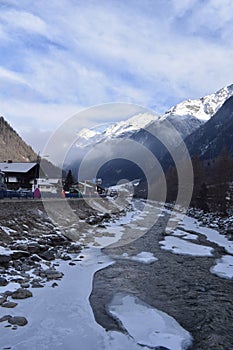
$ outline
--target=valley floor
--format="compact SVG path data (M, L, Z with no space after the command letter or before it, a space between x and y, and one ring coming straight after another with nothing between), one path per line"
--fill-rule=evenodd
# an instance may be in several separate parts
M26 268L15 263L7 269L2 268L1 275L8 283L0 287L2 297L7 296L7 302L16 302L17 306L10 308L0 306L0 319L5 316L16 316L25 317L28 323L24 326L10 323L9 318L0 322L0 349L69 349L106 350L167 349L171 350L188 349L196 350L213 349L219 350L233 349L233 337L230 331L233 319L232 293L233 283L233 242L215 229L203 227L196 219L173 212L167 208L151 203L145 207L143 202L137 201L133 211L129 211L123 216L119 215L113 220L91 225L82 230L78 223L56 228L43 216L42 208L38 208L41 219L36 221L41 237L46 236L48 240L52 230L54 235L61 235L63 228L77 243L62 243L52 260L40 259L35 267L32 263ZM6 248L11 245L10 237L17 233L9 219L4 221L1 230L6 235L0 251L0 255L9 254L17 247ZM30 242L38 243L36 234L28 219L28 228L24 227L24 244L29 245ZM12 293L17 290L20 286L30 290L34 296L23 299L14 299ZM88 217L83 214L81 221L89 221ZM89 216L94 222L95 214L89 212ZM41 289L35 284L37 275ZM54 275L49 270L61 273ZM79 204L78 212L82 211ZM37 252L39 256L44 252Z

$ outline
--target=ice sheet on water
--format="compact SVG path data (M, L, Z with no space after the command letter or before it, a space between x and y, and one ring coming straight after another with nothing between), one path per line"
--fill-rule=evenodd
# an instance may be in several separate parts
M109 306L109 312L120 321L129 334L135 341L137 343L143 346L147 346L151 348L162 346L170 350L183 350L188 349L192 342L192 337L189 332L182 328L176 320L167 314L150 306L139 299L131 295L126 295L118 292L114 297Z
M213 248L193 243L189 242L177 237L171 236L166 236L164 240L159 242L161 246L162 249L170 251L177 254L191 255L194 256L212 256L213 250Z
M223 255L222 258L216 261L216 265L210 269L211 272L222 278L229 279L233 279L233 256L229 255Z

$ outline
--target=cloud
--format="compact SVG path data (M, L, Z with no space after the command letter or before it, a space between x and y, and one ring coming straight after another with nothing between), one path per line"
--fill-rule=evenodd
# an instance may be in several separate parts
M28 126L42 130L51 130L79 109L102 103L115 102L133 103L156 109L160 113L184 99L201 97L231 83L233 44L231 38L233 18L232 1L171 0L141 1L137 0L121 1L86 1L62 0L58 2L54 0L29 3L25 0L17 1L1 1L0 24L0 47L2 54L0 58L0 89L1 112L16 127Z

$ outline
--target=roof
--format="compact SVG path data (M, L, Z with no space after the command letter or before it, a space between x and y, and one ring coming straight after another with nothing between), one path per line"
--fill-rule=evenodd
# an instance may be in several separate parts
M10 172L15 173L26 173L29 171L39 163L33 162L29 163L23 162L13 163L4 162L0 162L0 171L6 172L6 173Z

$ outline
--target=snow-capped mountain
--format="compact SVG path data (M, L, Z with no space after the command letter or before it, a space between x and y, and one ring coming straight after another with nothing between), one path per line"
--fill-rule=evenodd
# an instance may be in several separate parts
M105 126L101 131L97 129L86 129L81 130L76 141L77 148L84 148L92 145L98 142L103 142L112 139L126 137L130 137L134 134L143 129L149 130L151 125L163 123L164 120L168 120L180 133L183 139L193 132L205 122L211 118L219 109L228 98L233 95L233 83L232 85L225 87L214 93L201 98L200 99L188 100L178 104L167 111L164 115L160 116L154 113L143 113L137 114L126 120Z
M131 135L135 132L146 127L150 123L158 120L159 116L153 113L139 113L124 121L121 121L116 123L112 123L109 125L102 126L102 132L95 128L91 129L86 128L81 130L78 134L78 137L76 141L76 146L79 148L84 148L92 145L99 142L103 142L115 138L129 137Z
M214 115L228 98L233 95L233 83L232 85L225 87L221 89L215 93L211 94L199 99L192 100L188 100L178 104L170 109L164 114L162 118L166 118L171 115L175 117L175 116L179 117L184 116L193 116L201 120L207 121Z
M128 161L124 161L124 144L124 140L129 139L142 145L150 151L158 161L162 167L167 168L170 164L170 158L166 156L168 149L176 149L180 141L176 137L177 131L183 140L194 134L199 135L198 131L211 121L215 114L230 97L233 96L233 84L214 93L200 99L192 100L188 100L175 106L160 117L153 113L143 113L137 114L126 120L109 125L102 126L95 129L83 129L79 134L74 147L71 151L67 160L67 164L77 172L82 158L90 149L94 149L97 145L106 144L106 147L102 148L106 154L106 158L111 155L112 160L106 163L101 169L98 176L102 178L107 185L111 185L123 178L131 180L144 177L136 167L130 161L132 154L132 159L143 157L143 155L138 154L134 155L135 149L130 149L127 157ZM117 157L114 157L114 153L111 148L111 140L117 140ZM192 144L189 148L192 155ZM122 150L122 157L118 157ZM169 126L172 124L173 128Z
M185 142L191 156L197 155L203 159L213 159L217 157L224 149L229 152L230 155L233 155L233 142L232 144L233 136L233 96L224 102L222 106L212 118L193 133L186 138Z

